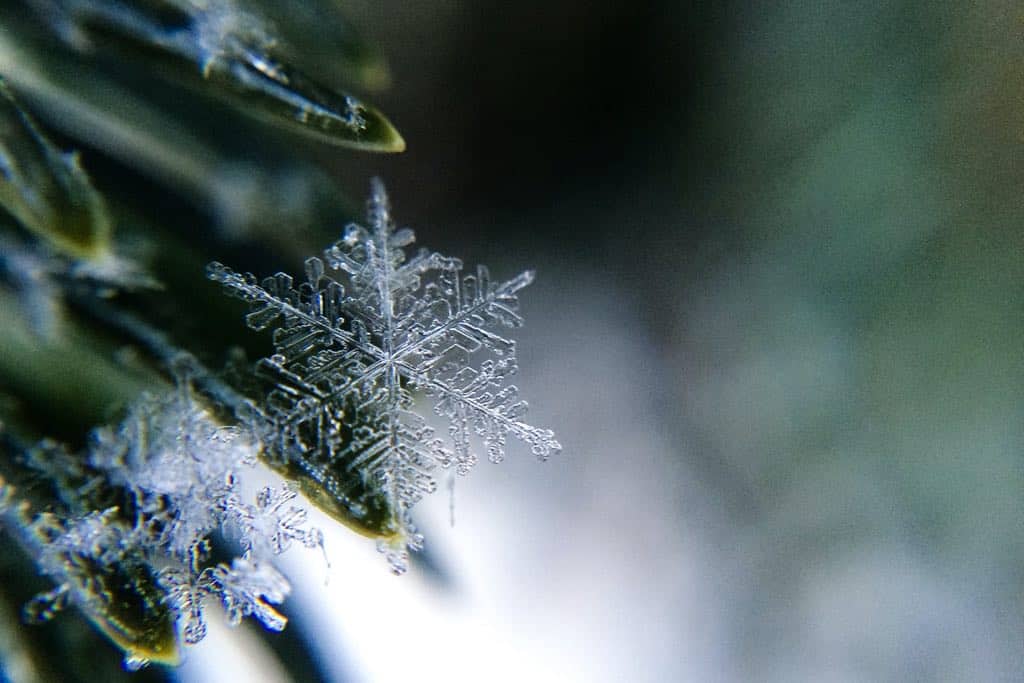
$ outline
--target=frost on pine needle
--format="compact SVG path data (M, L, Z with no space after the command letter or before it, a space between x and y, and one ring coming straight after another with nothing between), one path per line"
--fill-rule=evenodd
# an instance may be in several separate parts
M517 370L515 342L503 331L521 326L517 294L534 279L531 270L505 282L493 282L485 266L466 273L460 260L423 249L408 256L404 250L415 241L411 229L396 230L383 184L374 180L366 227L351 223L339 241L306 262L305 281L296 285L291 276L281 273L259 281L251 274L239 274L219 263L209 264L208 275L234 296L251 304L246 320L251 330L273 329L274 354L258 362L257 372L271 384L259 417L265 425L264 443L272 464L326 493L316 501L377 539L395 573L403 573L407 565L406 547L417 548L421 541L409 512L424 495L436 490L435 468L439 467L465 475L477 461L475 442L479 441L492 462L503 460L509 436L525 443L540 460L562 449L552 431L522 421L528 407L509 380ZM448 422L448 439L439 437L414 407L417 392L432 400L434 413ZM379 497L386 501L385 511L380 511Z
M159 523L160 541L166 549L183 560L192 546L218 527L223 506L235 494L238 468L255 463L255 443L242 431L216 424L207 411L194 401L186 384L176 392L166 397L147 397L131 408L127 417L116 430L105 428L94 431L90 452L90 464L105 472L111 483L135 491L135 503L149 521Z
M235 103L244 111L283 126L340 145L376 151L401 151L405 146L404 140L381 113L355 96L323 84L292 65L289 57L295 54L295 46L287 45L255 6L233 0L179 0L126 3L115 0L49 0L39 6L38 13L54 34L74 49L87 54L102 52L125 59L157 63L166 70L169 66L204 91Z
M92 451L92 464L105 470L112 480L136 492L136 501L152 535L148 541L175 563L159 571L158 582L169 590L169 605L178 616L186 642L197 642L205 631L201 599L208 593L220 598L233 624L243 615L253 615L274 631L282 629L286 620L266 604L280 602L288 592L288 582L269 565L269 559L287 549L293 539L308 547L323 546L320 531L305 527L305 511L285 504L295 496L289 489L276 493L268 487L260 491L252 502L243 499L239 484L245 469L255 464L259 443L244 428L220 426L193 398L186 382L173 396L136 406L115 437L100 431ZM208 536L218 529L237 541L242 553L230 563L202 566L208 557Z
M19 491L4 483L4 503L0 508L0 522L13 540L36 561L40 574L53 581L55 587L36 596L23 608L25 622L34 623L48 620L65 607L74 606L124 651L126 667L137 668L149 662L176 663L178 659L172 625L144 553L129 540L132 536L130 525L118 518L117 508L63 516L50 511L32 515L28 501L18 499Z
M247 470L256 464L260 443L245 427L220 425L195 395L185 369L192 366L187 357L176 365L180 386L161 395L143 395L129 410L118 427L96 429L84 457L75 457L51 443L35 448L27 459L29 468L46 472L55 483L64 509L34 515L9 504L2 510L4 527L12 527L43 573L53 579L57 587L35 598L26 609L32 620L47 618L68 603L81 608L107 632L123 623L109 585L142 589L150 613L171 612L183 641L192 645L202 639L206 631L204 615L207 599L220 600L231 624L252 615L271 630L282 630L287 620L271 606L284 600L291 587L271 562L295 541L307 547L322 547L322 533L306 526L306 512L291 503L296 495L286 484L280 491L267 487L250 496L240 486ZM134 643L145 629L139 628L130 636L110 636L124 648L133 667L147 659L174 660ZM211 539L217 534L237 547L238 556L221 561L211 550ZM89 509L100 501L112 501L108 508Z

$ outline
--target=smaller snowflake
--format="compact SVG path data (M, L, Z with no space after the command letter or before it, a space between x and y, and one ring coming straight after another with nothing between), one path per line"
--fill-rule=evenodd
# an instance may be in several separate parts
M304 509L288 504L297 497L296 491L290 485L284 485L278 490L266 486L257 493L255 505L234 505L228 511L230 523L239 529L239 541L244 557L263 557L280 554L287 550L294 540L308 548L323 547L323 533L318 529L305 527L308 513Z

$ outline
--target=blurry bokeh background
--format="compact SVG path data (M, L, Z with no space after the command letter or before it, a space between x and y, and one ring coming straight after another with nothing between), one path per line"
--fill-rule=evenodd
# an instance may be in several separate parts
M320 657L311 669L290 660L294 679L315 668L337 681L963 681L1024 680L1024 11L1014 2L881 3L797 0L707 3L563 0L345 0L348 15L388 58L393 87L373 97L409 143L401 155L359 155L297 140L354 197L363 196L374 174L386 180L399 222L414 228L421 243L507 277L535 267L538 279L521 297L527 325L518 336L522 394L531 401L531 421L555 428L566 450L543 465L515 445L501 466L482 464L457 487L454 528L444 492L420 506L429 554L406 577L392 577L371 544L324 519L331 568L313 553L290 552L282 563L296 590L285 609ZM229 633L215 625L176 674L181 680L285 680L289 674L245 649L252 625ZM187 224L199 215L185 200L169 196L161 210ZM302 252L283 251L279 266L296 272ZM103 186L103 158L85 158Z
M436 499L438 529L428 538L454 579L457 611L479 627L439 638L429 618L356 667L384 679L412 647L429 676L521 680L1018 680L1024 676L1024 229L1024 15L1016 3L886 3L836 2L720 3L555 1L406 3L395 1L353 3L356 17L388 54L396 86L380 100L410 143L404 156L340 159L337 166L356 187L371 173L387 177L400 219L417 228L421 241L510 275L527 265L538 269L538 283L525 293L521 384L537 420L556 426L567 452L542 466L524 456L478 472L457 491L457 527L445 529L446 504Z
M369 172L388 178L399 218L417 227L421 241L509 274L526 265L538 268L538 284L525 293L521 384L537 419L556 426L567 451L542 467L523 458L480 470L458 490L457 526L445 529L443 500L430 541L454 576L455 612L472 614L467 631L438 638L429 617L362 662L350 640L352 665L385 679L413 647L429 678L528 680L1020 680L1024 675L1024 229L1024 12L1013 2L860 3L854 2L702 3L550 0L405 3L396 1L352 3L391 61L395 88L381 99L410 144L401 157L345 160L345 176L358 185Z

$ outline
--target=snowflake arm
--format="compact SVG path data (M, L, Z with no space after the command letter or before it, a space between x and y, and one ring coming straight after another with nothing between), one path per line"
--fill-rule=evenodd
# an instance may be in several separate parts
M256 562L243 558L235 558L230 567L222 564L215 569L216 581L220 589L221 599L230 624L234 626L238 625L243 617L252 616L260 620L268 630L277 631L283 630L288 620L270 605L282 603L290 591L290 584L270 563Z
M167 567L159 572L156 579L166 592L165 601L177 616L183 639L187 644L196 644L205 637L207 628L204 616L203 602L205 598L216 593L218 588L214 568L209 567L199 570L194 565L187 567Z

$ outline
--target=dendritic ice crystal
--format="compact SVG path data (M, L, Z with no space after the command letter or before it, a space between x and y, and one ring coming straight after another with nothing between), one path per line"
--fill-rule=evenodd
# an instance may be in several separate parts
M408 512L423 496L436 490L436 467L466 475L475 463L474 441L481 442L491 462L503 460L509 435L526 443L540 460L562 449L552 431L522 421L528 407L509 380L517 370L515 343L501 329L520 327L517 293L534 279L530 270L506 282L494 283L484 266L466 274L460 260L422 249L410 256L404 251L415 239L411 229L396 229L382 182L374 180L368 206L368 226L350 224L339 241L305 263L305 281L298 285L283 272L259 282L253 275L237 273L219 263L210 264L207 275L252 306L246 322L254 331L276 326L273 336L275 354L258 362L258 372L273 383L260 415L271 428L262 441L273 457L316 483L356 519L374 514L365 501L367 489L385 496L389 510L380 545L397 574L406 569L406 546L416 548L421 542ZM437 437L425 418L414 410L416 392L432 399L434 412L448 423L448 439Z
M33 513L26 502L10 503L12 488L0 477L0 522L35 559L41 573L52 579L56 587L32 599L24 613L30 621L44 621L69 604L79 608L126 651L125 665L135 669L151 660L175 664L177 648L162 639L161 630L169 613L182 641L191 645L203 639L207 630L204 613L209 601L220 600L230 624L237 625L244 616L254 617L270 630L282 630L288 620L274 608L289 594L290 584L274 565L275 558L294 544L323 549L322 532L306 525L306 511L291 504L297 494L290 486L261 488L254 496L243 487L245 472L257 463L258 439L244 426L222 426L196 397L186 372L190 359L184 356L176 366L180 385L173 391L139 396L118 426L95 429L85 452L74 454L52 441L26 451L22 458L29 471L47 475L54 483L57 499L48 511ZM217 553L210 546L214 536L229 541ZM224 551L233 548L238 554L232 558Z

